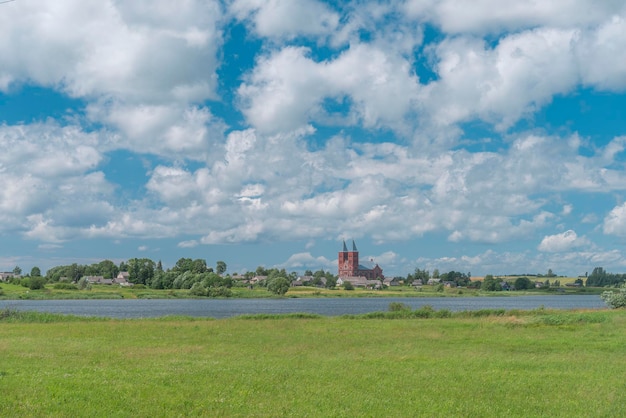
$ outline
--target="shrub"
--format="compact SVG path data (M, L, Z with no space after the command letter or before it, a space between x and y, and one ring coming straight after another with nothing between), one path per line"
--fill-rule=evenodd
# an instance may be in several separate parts
M189 292L191 295L198 296L207 296L207 289L199 282L195 282L192 286Z
M430 305L424 305L423 307L417 310L413 311L413 315L418 318L428 318L432 317L434 312L435 312L432 306Z
M44 289L46 281L43 277L39 276L35 276L30 278L28 286L30 290L33 290Z
M77 284L78 289L83 290L91 290L91 285L87 279L83 277L84 278L79 279L79 280Z
M389 305L389 311L394 312L400 312L411 311L411 307L403 303L399 302L391 302Z
M354 286L349 282L347 281L343 283L343 286L344 290L354 290Z
M69 283L65 282L59 282L53 285L54 289L71 290L78 290L78 287L74 284Z
M608 307L613 308L622 308L626 307L626 283L617 292L611 291L606 291L601 294L601 299L606 303Z
M212 287L207 289L206 295L210 297L231 297L232 295L232 291L228 288L224 286L221 286L217 287Z

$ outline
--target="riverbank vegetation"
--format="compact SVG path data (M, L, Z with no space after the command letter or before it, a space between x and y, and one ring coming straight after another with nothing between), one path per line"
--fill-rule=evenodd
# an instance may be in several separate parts
M414 312L400 304L390 307L389 312L349 317L323 317L303 315L234 318L222 320L191 318L168 318L125 320L68 317L56 315L5 311L0 316L0 348L3 354L0 364L0 416L442 416L625 416L626 410L623 371L626 366L626 346L622 343L626 327L626 312L622 310L579 311L554 311L542 309L526 312L441 313L423 308Z
M554 294L558 292L554 288L544 289L532 289L520 291L505 291L495 292L473 288L449 288L438 285L425 285L417 288L410 286L397 286L379 290L373 289L355 288L348 290L341 288L323 288L312 286L289 287L284 295L277 295L264 286L249 286L235 285L229 288L215 287L212 291L207 288L175 289L154 289L141 285L125 287L110 285L93 285L80 290L76 285L70 284L55 283L43 284L41 288L34 289L18 284L0 283L0 300L11 300L24 299L33 300L56 299L170 299L215 297L224 298L269 298L276 297L299 298L329 297L334 298L357 297L438 297L509 296ZM606 288L559 288L558 294L601 294Z

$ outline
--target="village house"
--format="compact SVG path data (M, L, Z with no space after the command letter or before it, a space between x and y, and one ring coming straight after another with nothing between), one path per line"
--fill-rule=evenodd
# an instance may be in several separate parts
M368 279L362 276L351 276L349 277L339 277L337 281L337 286L342 286L346 283L350 283L354 287L364 288L371 289L382 289L382 281L375 279Z
M133 285L134 284L129 281L129 276L130 276L128 272L119 272L119 274L113 279L112 280L112 284L117 284L124 287Z
M112 279L106 279L102 276L84 276L83 278L90 284L96 284L109 285L113 284Z
M16 274L12 272L0 272L0 281L5 281L3 282L9 281L9 279L15 278L19 278L22 276Z
M383 280L383 284L388 287L397 286L399 286L403 284L403 280L401 278L395 277L393 278L386 278Z
M124 287L134 285L129 280L129 272L120 272L115 278L111 279L104 278L103 276L84 276L83 279L87 280L88 284L108 285L112 285L116 284L120 286L124 286Z

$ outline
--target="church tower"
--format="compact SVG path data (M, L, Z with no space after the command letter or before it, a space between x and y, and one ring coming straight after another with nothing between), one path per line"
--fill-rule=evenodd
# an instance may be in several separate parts
M338 252L338 277L351 277L356 276L359 269L359 258L358 251L355 244L354 239L352 242L352 251L349 252L344 239L343 244L343 251Z

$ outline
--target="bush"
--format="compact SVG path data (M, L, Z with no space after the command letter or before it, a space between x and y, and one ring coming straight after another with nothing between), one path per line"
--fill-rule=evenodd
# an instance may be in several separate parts
M399 302L391 302L389 305L389 311L394 312L402 312L411 311L411 307L403 303Z
M618 292L610 291L606 291L601 294L601 299L606 303L608 307L613 308L622 308L626 307L626 285L622 285Z
M212 287L207 289L207 296L212 297L231 297L232 295L232 291L228 288L224 286L221 286L217 287Z
M31 277L28 284L29 289L32 290L45 289L46 279L40 276L34 276L36 277Z
M84 278L79 279L78 283L77 284L78 289L83 290L91 290L91 285L87 279L83 277Z
M78 290L78 287L74 284L69 283L65 282L59 282L53 285L54 289L71 290Z
M354 290L354 286L349 282L347 281L343 283L343 286L344 290Z
M198 296L207 296L207 289L199 282L195 282L192 286L189 292L191 295Z

